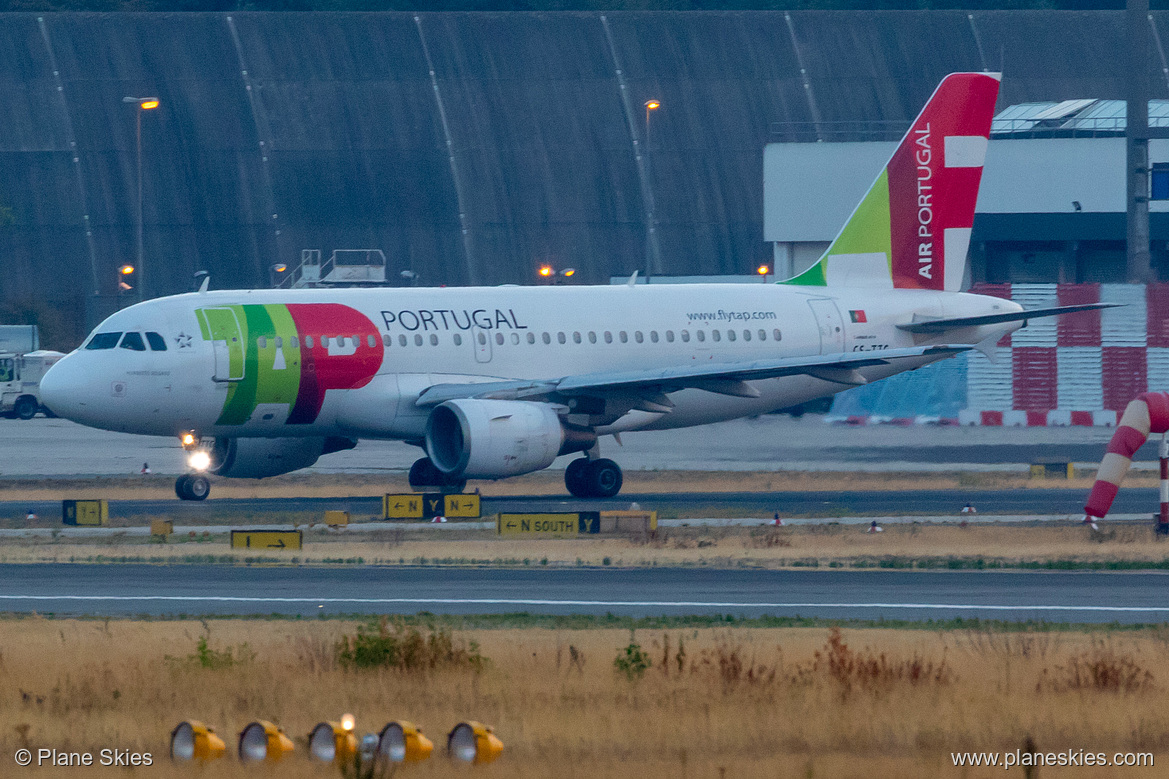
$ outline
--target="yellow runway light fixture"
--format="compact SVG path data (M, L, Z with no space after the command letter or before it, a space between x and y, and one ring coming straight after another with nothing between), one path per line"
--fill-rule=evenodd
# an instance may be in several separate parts
M397 763L422 761L429 758L433 750L433 742L424 735L413 723L406 721L391 721L380 731L378 738L377 753L379 760Z
M495 735L491 727L475 721L467 721L457 724L448 736L447 753L451 759L461 762L477 764L485 764L494 761L503 751L503 743Z
M249 724L240 732L238 752L240 761L245 763L256 762L277 762L295 749L293 743L283 731L271 722L260 720Z
M208 761L222 757L225 752L225 742L215 734L214 730L197 721L183 721L171 733L170 751L171 759L177 762Z
M353 731L354 722L351 715L346 715L341 722L323 722L314 727L309 736L309 753L312 758L321 762L334 762L341 766L353 760L357 752L358 744L356 736Z

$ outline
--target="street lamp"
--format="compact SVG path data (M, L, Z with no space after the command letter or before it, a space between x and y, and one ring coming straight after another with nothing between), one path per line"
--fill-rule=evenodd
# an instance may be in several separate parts
M764 283L766 283L767 276L770 272L769 266L765 264L761 264L756 270L757 274L760 275Z
M653 255L653 244L655 236L655 213L656 207L652 184L650 117L651 113L661 107L661 102L653 98L645 102L645 146L646 176L649 192L648 227L646 245L645 280L648 285L651 280L651 267Z
M125 96L122 102L135 104L139 107L136 113L136 147L137 169L137 236L138 292L139 303L143 300L144 290L144 253L143 230L143 183L141 118L144 111L152 110L159 107L160 101L155 97L139 97Z
M134 288L126 281L135 273L135 266L128 264L124 264L118 268L118 274L116 278L116 292L117 302L116 309L120 311L121 305L120 301L123 292Z

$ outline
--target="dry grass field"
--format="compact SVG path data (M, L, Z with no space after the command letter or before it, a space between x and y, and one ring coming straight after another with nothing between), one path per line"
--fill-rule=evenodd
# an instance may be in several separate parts
M1029 736L1039 750L1148 751L1169 762L1169 670L1169 632L1148 629L1129 633L926 631L803 628L642 630L634 636L650 664L642 673L617 671L613 661L632 639L629 631L533 629L455 631L454 646L470 648L473 640L487 661L481 668L462 660L434 668L349 668L339 663L333 647L359 626L339 621L107 622L31 619L0 620L0 775L18 777L131 776L330 776L337 772L307 762L302 738L316 722L355 713L359 732L378 729L390 718L412 718L442 747L447 729L464 717L493 724L506 749L497 763L471 772L456 770L439 757L399 772L401 776L568 777L744 777L999 776L1003 770L954 769L949 754L956 750L1015 750ZM229 758L201 770L176 768L166 760L168 731L183 718L202 718L232 742L243 725L256 718L272 719L298 740L297 753L273 771L246 771ZM153 753L154 767L123 773L94 769L16 769L11 756L22 746L81 751L113 747ZM1165 775L1155 769L1040 771L1040 776Z
M230 550L226 534L173 537L167 544L119 534L84 541L46 538L33 540L5 539L0 546L0 563L55 562L265 562L295 564L462 565L553 566L576 565L791 568L824 567L880 568L1077 567L1158 567L1169 564L1169 541L1157 539L1149 525L1104 524L1099 532L1076 523L1033 525L1011 524L975 524L969 525L896 523L885 526L883 533L867 533L865 525L825 524L743 527L714 526L661 528L655 533L606 537L538 538L499 537L492 532L447 528L410 531L392 529L361 532L308 531L303 551Z

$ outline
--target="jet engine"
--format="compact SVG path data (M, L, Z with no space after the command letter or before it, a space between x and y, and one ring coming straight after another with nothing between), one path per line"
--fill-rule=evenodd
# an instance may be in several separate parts
M445 474L461 478L499 478L527 473L545 468L559 455L586 450L593 446L597 437L592 431L566 427L552 406L543 403L522 401L465 399L444 402L432 411L426 424L425 441L427 453L436 467Z
M357 445L355 440L339 437L316 437L312 438L216 438L210 453L211 457L210 472L221 476L236 478L263 478L284 474L313 465L321 455L352 448Z

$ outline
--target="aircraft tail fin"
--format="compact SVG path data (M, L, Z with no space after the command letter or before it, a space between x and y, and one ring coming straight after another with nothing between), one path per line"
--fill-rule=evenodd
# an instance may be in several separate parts
M798 285L929 289L959 292L964 276L975 207L1001 75L996 73L955 73L945 77L899 144L891 158L820 260L806 271L782 283Z

